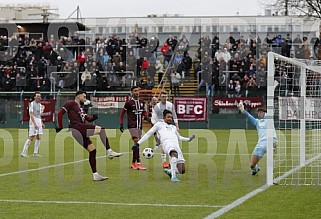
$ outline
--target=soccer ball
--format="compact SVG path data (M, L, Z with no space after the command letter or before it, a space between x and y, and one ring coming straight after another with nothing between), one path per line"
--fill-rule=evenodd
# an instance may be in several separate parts
M147 159L149 159L153 157L154 155L154 150L151 148L145 148L143 151L143 156Z

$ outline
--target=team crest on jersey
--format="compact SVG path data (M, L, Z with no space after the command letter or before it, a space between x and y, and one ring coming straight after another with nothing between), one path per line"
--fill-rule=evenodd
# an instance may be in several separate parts
M82 120L84 123L85 119L86 113L84 112L82 108L81 108L79 113Z

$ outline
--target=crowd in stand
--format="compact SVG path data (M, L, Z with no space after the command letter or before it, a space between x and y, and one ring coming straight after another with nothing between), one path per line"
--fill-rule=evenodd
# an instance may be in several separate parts
M13 37L0 36L0 90L7 91L35 90L48 91L54 86L60 88L76 88L78 83L83 90L98 90L102 91L120 89L134 85L138 85L146 89L152 89L156 84L164 82L169 83L174 94L179 96L179 87L184 86L184 82L196 79L197 75L201 78L196 92L201 93L205 84L207 96L219 95L231 97L255 96L266 88L267 52L272 51L285 56L303 59L318 58L319 39L315 37L309 39L298 35L292 40L290 35L276 35L270 38L269 33L263 40L258 36L236 36L231 33L229 37L223 40L216 34L212 39L209 35L201 36L198 42L191 42L184 36L179 39L175 36L170 35L165 42L160 42L155 35L148 39L144 35L133 34L126 39L122 39L116 35L105 37L98 37L94 39L85 39L76 35L72 37L63 37L57 40L51 35L47 41L42 39L36 40L27 37L18 39ZM190 58L190 47L198 43L199 46L194 56ZM195 70L194 79L190 74L191 69ZM157 83L154 81L156 75Z

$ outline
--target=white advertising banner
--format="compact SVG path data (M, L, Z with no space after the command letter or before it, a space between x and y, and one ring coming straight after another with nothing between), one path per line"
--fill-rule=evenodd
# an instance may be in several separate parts
M279 97L279 118L282 120L295 120L304 119L304 118L309 121L316 121L321 120L321 98L313 98L291 97Z

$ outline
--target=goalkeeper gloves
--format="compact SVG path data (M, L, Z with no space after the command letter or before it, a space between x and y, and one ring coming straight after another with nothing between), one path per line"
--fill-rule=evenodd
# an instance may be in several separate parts
M241 112L242 114L245 110L244 107L243 102L240 102L237 106L238 108Z
M120 128L119 128L122 133L124 132L124 129L123 124L120 124Z
M139 148L139 143L135 143L132 147L132 150L136 150L134 149Z
M93 117L93 121L97 120L98 119L98 115L97 114L93 114L92 119Z
M57 134L58 133L64 128L60 128L56 127L55 129Z
M195 137L194 133L189 139L188 142L192 141Z

